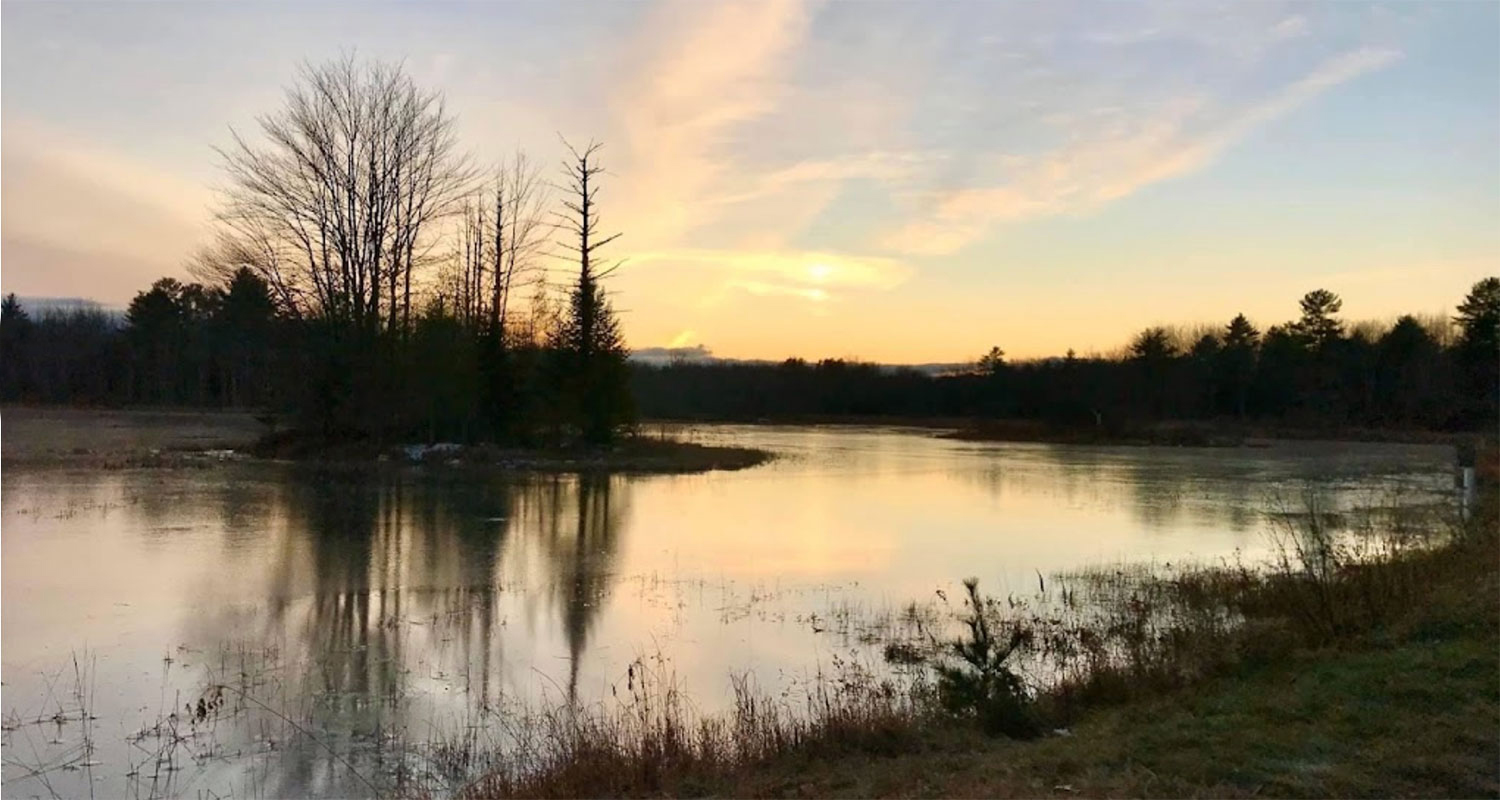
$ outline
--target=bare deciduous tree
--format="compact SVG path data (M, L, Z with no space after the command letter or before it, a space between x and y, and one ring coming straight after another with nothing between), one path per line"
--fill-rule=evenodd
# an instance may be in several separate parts
M233 146L220 152L230 180L218 218L225 227L220 242L199 261L205 270L232 263L250 266L270 283L277 298L296 314L345 322L364 329L403 329L409 325L413 276L429 247L435 220L451 212L473 177L466 160L457 154L452 118L446 113L440 94L419 89L398 65L344 58L321 66L305 65L282 110L257 119L264 141L254 144L235 132Z
M513 290L532 276L540 276L537 261L550 233L545 212L547 197L540 169L532 165L523 153L518 151L511 160L501 165L495 186L495 220L494 275L491 325L498 331L505 332L508 321L508 312ZM539 285L533 285L533 291L542 291Z
M487 326L492 331L504 331L509 321L508 313L514 290L525 286L538 271L537 259L549 233L544 206L546 198L540 174L520 152L497 168L494 180L476 188L464 198L448 272L443 276L438 292L458 317L477 328Z
M241 269L247 269L267 282L279 313L295 318L301 315L307 299L298 288L298 282L285 274L279 250L268 233L256 226L244 226L236 229L221 229L216 232L213 241L191 257L188 266L188 272L204 283L211 285L228 285Z

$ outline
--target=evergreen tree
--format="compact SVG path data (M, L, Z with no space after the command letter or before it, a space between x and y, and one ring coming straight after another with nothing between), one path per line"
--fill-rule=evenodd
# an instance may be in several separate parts
M174 403L179 401L180 378L185 369L187 316L184 312L182 284L173 278L162 278L132 299L126 313L126 337L132 352L134 369L133 396L136 401L152 403Z
M1319 289L1307 293L1299 302L1302 314L1301 318L1294 325L1296 331L1306 338L1310 346L1316 350L1323 350L1343 336L1343 323L1334 316L1341 310L1342 300L1338 295L1323 289Z
M1259 333L1243 314L1238 314L1226 327L1223 344L1218 355L1218 373L1220 384L1228 395L1229 406L1238 417L1245 418L1250 388L1254 380L1259 342Z
M10 292L0 304L0 398L10 401L21 399L29 388L29 347L33 325L29 316L19 303L15 294Z
M978 360L978 369L981 374L990 375L996 375L1000 373L1004 367L1004 358L1005 354L1003 350L997 346L992 346L992 348Z
M1460 326L1460 338L1457 349L1458 382L1463 408L1460 415L1472 424L1482 424L1492 431L1500 409L1500 278L1488 277L1476 282L1457 310L1455 321Z
M216 307L212 322L212 337L217 371L221 374L223 402L231 406L258 405L270 399L271 370L274 348L274 330L276 318L276 307L269 284L251 269L242 266L231 275Z
M1196 401L1191 411L1199 416L1212 416L1216 409L1219 386L1217 363L1223 347L1218 337L1212 333L1204 333L1193 345L1188 356L1188 362L1190 367L1189 384L1191 395Z
M1379 340L1375 384L1375 395L1380 421L1390 424L1435 424L1443 421L1439 405L1444 397L1438 385L1442 377L1443 358L1440 345L1413 316L1405 315Z
M1257 407L1263 413L1274 416L1285 416L1297 414L1305 404L1303 400L1308 382L1310 359L1306 338L1298 332L1295 325L1277 325L1268 329L1261 342L1258 365L1255 375L1254 392Z
M1168 399L1171 393L1170 382L1171 367L1177 354L1177 349L1168 331L1161 327L1152 327L1144 330L1134 338L1129 348L1131 361L1137 368L1138 375L1136 382L1138 396L1144 398L1147 412L1153 416L1161 416L1166 409Z
M1500 277L1487 277L1474 284L1469 293L1458 307L1455 321L1460 327L1462 345L1493 354L1500 351Z

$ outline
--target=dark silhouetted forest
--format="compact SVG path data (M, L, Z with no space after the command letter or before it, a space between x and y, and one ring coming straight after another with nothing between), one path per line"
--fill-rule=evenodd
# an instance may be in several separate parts
M1148 328L1113 357L1064 357L1011 363L994 347L966 370L943 374L839 360L755 364L724 362L627 365L617 321L600 313L585 331L582 292L571 291L570 308L527 314L497 343L484 320L466 315L445 295L434 296L400 339L372 336L363 350L323 322L295 318L280 311L268 284L243 268L218 287L161 280L132 301L122 323L99 310L52 311L33 318L10 296L0 317L0 376L6 401L266 408L311 419L389 415L363 433L438 439L530 441L567 431L599 440L628 426L632 408L651 418L709 420L800 420L856 417L1022 419L1087 430L1158 420L1248 420L1301 426L1468 430L1494 427L1500 398L1500 278L1476 282L1451 320L1403 316L1389 324L1343 322L1339 297L1321 289L1302 298L1299 318L1261 330L1241 315L1217 329L1191 331ZM605 369L586 362L608 353ZM377 402L361 399L364 392L384 392ZM608 307L595 287L597 308Z
M646 416L677 419L784 420L872 416L934 418L1029 419L1074 429L1112 429L1142 421L1232 419L1266 421L1318 428L1344 426L1471 430L1496 424L1500 355L1500 278L1487 278L1475 284L1452 320L1403 316L1389 324L1346 324L1340 319L1341 299L1324 289L1306 294L1296 319L1261 330L1241 314L1220 327L1189 331L1155 327L1139 332L1119 354L1107 357L1064 357L1008 363L999 347L991 348L969 369L943 375L841 360L805 361L796 358L778 364L694 363L634 366L633 385L637 406Z

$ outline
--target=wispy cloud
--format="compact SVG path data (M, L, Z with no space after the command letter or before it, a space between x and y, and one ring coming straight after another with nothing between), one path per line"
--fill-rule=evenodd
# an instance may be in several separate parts
M1079 133L1065 145L1038 156L1003 159L1007 177L997 185L963 188L940 194L921 218L910 221L881 240L885 247L903 253L932 255L956 252L989 233L996 224L1059 214L1085 212L1130 195L1144 187L1203 168L1252 131L1278 119L1331 88L1395 62L1400 53L1390 49L1362 48L1327 60L1309 74L1254 103L1238 109L1220 110L1200 98L1187 97L1157 109L1155 116Z
M202 234L208 217L209 188L180 179L171 173L26 119L7 118L4 127L4 249L9 274L86 296L100 296L112 300L162 275L177 271Z
M941 159L941 154L916 153L896 153L877 151L847 157L819 160L806 160L757 176L746 177L751 186L743 190L712 199L715 204L727 205L755 200L802 188L809 184L834 183L858 179L872 179L888 182L896 182L914 175L919 169Z
M792 286L745 279L734 279L724 285L724 290L741 290L756 296L784 296L819 303L830 300L830 293L825 289L816 287ZM723 292L705 298L704 305L711 305L723 298Z
M791 55L805 35L809 16L801 0L771 0L757 3L667 3L650 16L636 45L639 57L613 108L622 123L626 147L621 207L636 210L629 219L633 242L649 247L674 244L708 215L706 200L718 179L733 167L732 155L721 151L724 142L736 126L772 110L783 90Z
M792 252L683 249L646 253L632 259L637 267L655 264L681 270L707 271L717 274L716 288L709 293L705 302L712 304L722 300L731 289L762 296L785 296L818 303L836 299L841 293L849 291L886 291L896 288L911 277L913 271L900 261L888 258L856 256L820 251Z
M1309 25L1305 16L1295 14L1285 18L1272 28L1272 39L1281 40L1295 38L1307 35L1309 31Z

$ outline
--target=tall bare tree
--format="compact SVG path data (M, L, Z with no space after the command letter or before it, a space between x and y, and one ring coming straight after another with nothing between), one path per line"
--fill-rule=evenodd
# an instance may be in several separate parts
M229 180L219 218L225 228L219 245L202 260L206 268L225 260L255 269L272 287L274 295L295 314L346 323L368 330L404 328L409 325L413 275L431 244L436 220L454 211L473 175L466 160L457 153L453 122L439 93L420 90L397 64L358 61L351 56L321 65L304 65L281 110L257 119L262 141L253 142L235 132L233 146L220 151Z
M481 187L464 201L458 244L457 271L450 290L453 295L453 309L458 318L471 325L485 316L485 298L483 289L486 269L486 247L489 230L488 220L489 214Z
M538 259L550 233L545 211L547 200L546 187L539 168L530 163L523 152L518 151L511 159L501 165L497 176L495 190L495 242L493 250L494 263L491 308L491 326L502 334L507 328L509 307L514 290L534 276L540 276Z

